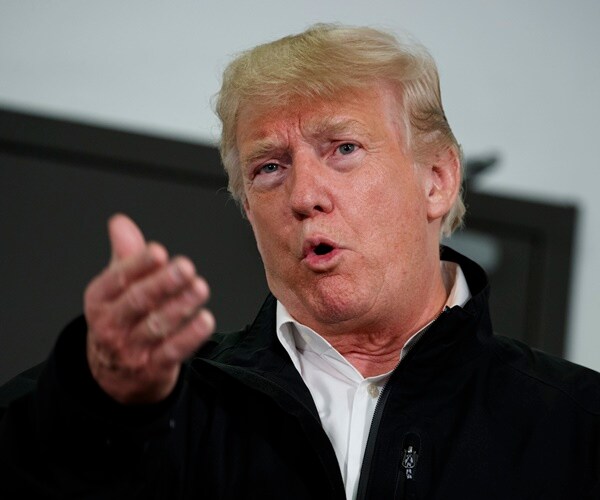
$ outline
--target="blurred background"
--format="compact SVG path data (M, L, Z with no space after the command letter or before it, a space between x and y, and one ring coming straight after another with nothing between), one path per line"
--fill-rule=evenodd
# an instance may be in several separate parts
M491 2L431 0L344 0L287 2L117 0L0 0L0 382L44 358L63 324L80 312L82 287L109 258L105 232L106 217L118 209L132 214L153 239L164 241L176 252L188 253L216 287L212 298L221 328L239 328L251 320L266 291L250 233L222 188L224 180L214 148L221 130L210 106L224 67L235 54L254 45L301 31L316 21L366 25L411 35L428 47L438 64L446 113L472 171L467 194L472 210L465 233L457 235L456 246L481 262L498 282L498 305L493 318L512 336L511 319L520 323L518 337L600 371L600 336L596 313L600 307L600 162L597 151L600 109L600 3L595 0L544 0Z

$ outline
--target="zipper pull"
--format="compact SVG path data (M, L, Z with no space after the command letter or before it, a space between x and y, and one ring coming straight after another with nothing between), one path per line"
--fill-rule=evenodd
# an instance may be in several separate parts
M403 445L403 451L402 466L404 470L405 480L415 480L416 469L419 457L420 439L418 435L411 432L406 435Z
M413 473L417 463L418 459L418 454L411 444L407 449L404 449L404 454L403 458L402 465L405 469L406 480L410 480L414 479Z
M419 435L413 432L409 432L405 437L403 443L401 460L396 483L396 490L394 498L409 499L417 499L417 487L419 455L421 448L421 441Z

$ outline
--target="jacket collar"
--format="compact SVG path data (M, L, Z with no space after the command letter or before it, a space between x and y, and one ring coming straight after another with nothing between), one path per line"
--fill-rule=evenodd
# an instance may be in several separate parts
M308 390L276 335L276 298L269 293L252 325L237 333L218 334L197 354L235 377L263 391L271 391L276 387L298 401L318 419L318 414ZM485 336L491 335L487 303L489 292L488 280L484 272L478 264L448 247L441 246L441 260L453 261L460 265L466 278L472 297L463 308L455 307L443 313L429 328L423 337L411 351L402 364L410 362L413 368L420 367L428 372L437 363L438 358L456 350L463 341L474 336L466 333L476 331ZM465 349L457 357L456 361L464 360L470 355L471 349ZM483 324L486 328L477 328Z
M401 380L401 392L408 393L421 391L426 381L439 376L447 370L464 365L470 360L483 352L482 345L488 343L492 336L492 329L488 307L489 285L484 271L480 266L466 257L447 247L443 247L441 253L443 260L449 260L459 264L464 273L471 292L471 298L462 308L457 306L444 311L431 325L419 341L410 351L393 375L396 380Z
M301 413L308 410L318 422L318 412L309 391L285 350L275 335L276 299L269 293L252 325L239 332L222 334L215 334L211 340L197 355L241 382L273 397L280 402L294 400L301 405L295 409Z

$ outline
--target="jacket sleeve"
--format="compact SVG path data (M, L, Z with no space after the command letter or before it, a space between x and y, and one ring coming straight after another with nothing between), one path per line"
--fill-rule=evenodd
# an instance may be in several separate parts
M91 375L85 354L86 324L81 316L71 323L62 333L36 382L25 374L7 386L4 397L12 400L0 419L0 498L27 497L26 492L37 498L84 498L90 496L101 498L176 498L184 452L185 407L182 403L185 393L184 368L174 391L165 401L155 405L125 406L116 402L103 392Z

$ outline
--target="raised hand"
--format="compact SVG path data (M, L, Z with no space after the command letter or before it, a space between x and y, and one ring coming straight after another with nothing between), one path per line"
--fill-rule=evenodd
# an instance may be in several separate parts
M147 243L139 228L128 217L118 214L109 219L109 234L112 250L112 258L109 266L88 285L84 298L84 311L88 325L87 356L92 375L105 392L117 401L126 404L154 403L162 400L168 396L176 384L182 362L193 353L214 330L214 318L208 310L203 308L209 296L208 284L197 275L193 263L183 256L170 259L164 247L156 243Z

